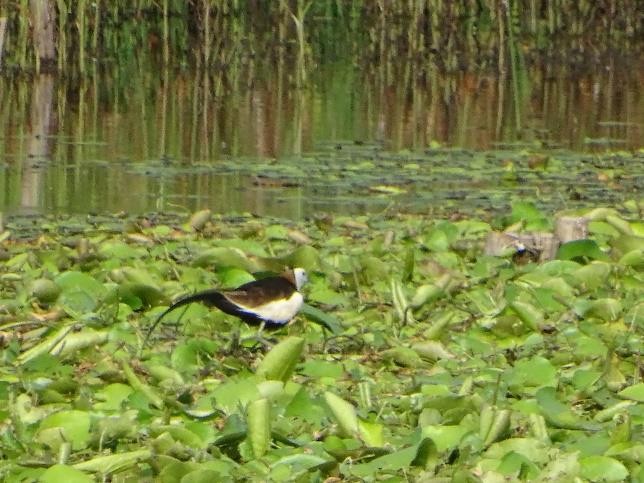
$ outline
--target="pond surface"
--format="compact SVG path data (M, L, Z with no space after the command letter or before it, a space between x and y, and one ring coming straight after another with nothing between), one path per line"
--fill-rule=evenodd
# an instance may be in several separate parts
M444 213L501 211L514 199L532 199L550 210L642 197L644 158L641 151L644 126L644 69L610 64L595 72L572 72L564 67L531 67L516 84L509 77L485 73L415 75L394 74L375 67L371 71L337 63L310 71L306 85L295 88L291 74L278 68L269 72L247 72L236 76L233 82L220 76L141 69L119 75L97 74L78 81L46 75L16 79L0 76L0 210L10 215L72 213L144 213L154 211L188 212L207 207L218 213L245 212L297 219L320 212L363 213L391 210Z

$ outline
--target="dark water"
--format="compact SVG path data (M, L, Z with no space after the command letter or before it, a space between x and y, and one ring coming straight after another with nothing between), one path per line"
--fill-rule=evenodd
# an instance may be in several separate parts
M297 218L321 211L357 213L383 209L400 193L403 207L411 209L411 195L430 204L432 188L446 188L442 177L418 176L425 184L404 188L414 170L434 161L430 151L439 147L462 147L469 157L487 151L502 171L509 158L565 149L591 160L609 150L631 153L642 147L644 128L644 69L628 66L609 65L592 72L572 72L563 67L532 67L514 84L510 78L491 74L423 75L421 79L404 70L395 74L375 68L371 71L339 63L310 71L307 84L300 88L294 87L291 74L280 70L239 74L232 80L219 76L141 70L119 75L97 75L78 82L46 75L26 79L0 78L0 211L10 214L51 213L190 211L207 207L221 213L242 212ZM483 193L496 189L498 178L484 176L488 166L479 167L474 179L462 160L457 162L464 185ZM620 171L632 195L641 187L642 157L637 157ZM561 171L562 190L575 182ZM335 167L326 172L322 164L332 156ZM373 159L393 159L393 163L368 162ZM437 162L449 163L449 157L439 156ZM396 182L396 169L405 174ZM532 194L538 188L522 187ZM414 160L414 152L426 157Z

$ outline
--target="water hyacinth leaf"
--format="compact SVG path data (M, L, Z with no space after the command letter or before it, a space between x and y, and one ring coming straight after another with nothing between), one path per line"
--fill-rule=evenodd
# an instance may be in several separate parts
M549 447L544 442L537 439L529 438L512 438L494 443L485 451L485 456L490 458L501 459L508 453L512 451L520 454L534 463L541 464L549 460Z
M534 331L539 331L544 321L544 315L542 311L533 305L529 303L518 300L509 303L509 307L516 313L519 318L525 325L525 326Z
M275 258L285 266L294 268L295 267L300 267L305 269L308 271L314 271L318 269L320 265L320 257L318 251L313 247L308 245L304 245L297 248L292 252L282 257Z
M166 301L166 295L156 286L137 283L126 282L119 285L118 290L119 299L123 302L131 306L135 310L145 306L155 306Z
M497 468L498 472L507 477L519 479L519 476L528 480L533 479L538 474L539 468L534 463L524 456L511 450L502 458Z
M90 435L90 414L84 411L74 410L67 410L54 413L41 421L36 438L40 441L54 449L58 449L60 445L66 442L71 443L74 450L84 449L88 443Z
M210 268L215 267L216 269L225 268L238 268L250 273L258 272L260 268L256 262L250 260L243 251L236 248L228 247L214 247L200 253L193 261L193 265L199 267Z
M41 355L50 352L73 331L75 327L75 323L68 323L63 325L55 332L48 336L45 340L22 353L16 358L15 363L17 365L24 364Z
M414 466L418 466L430 468L437 457L437 449L433 442L428 438L424 438L418 444L378 457L367 463L361 464L353 465L350 472L357 477L366 478L374 474L392 472L400 470Z
M358 431L361 439L368 447L380 447L384 445L383 430L382 424L361 419L358 419Z
M413 368L420 367L423 363L423 362L420 356L414 349L402 346L398 346L386 350L381 353L382 360L391 361L400 366Z
M492 422L486 435L483 442L484 446L488 446L493 443L505 437L510 427L510 423L511 411L506 409L499 410L495 409Z
M533 437L545 444L549 445L551 442L547 428L547 425L544 417L540 414L530 413L528 418L531 432Z
M470 433L472 429L459 425L427 425L422 428L422 435L431 439L440 453L451 448L457 447L460 443L464 436Z
M618 262L620 265L634 268L635 270L642 271L644 268L644 250L640 249L636 249L628 252L621 257Z
M413 317L402 285L398 280L392 278L390 281L390 285L393 303L395 309L399 319L401 322L413 324L416 322Z
M181 479L181 483L210 483L216 481L222 481L229 473L223 474L218 471L211 469L205 468L201 468L189 472L184 475Z
M119 260L135 259L143 256L146 251L143 247L136 247L123 242L114 240L115 241L107 241L99 245L98 252L101 256L107 259L121 259Z
M583 263L589 260L595 260L608 261L609 257L605 254L594 240L586 239L581 240L576 240L565 243L559 246L556 254L556 258L562 260L571 260Z
M191 431L187 427L176 425L162 425L154 427L155 434L162 434L166 433L170 435L173 441L181 443L187 447L195 449L205 449L207 446L206 442L201 439L200 436Z
M593 419L599 422L605 422L611 420L615 416L620 413L624 413L632 406L637 403L633 401L620 401L596 413ZM623 397L621 393L619 395ZM641 395L644 396L644 394Z
M532 202L514 202L512 205L512 212L510 218L510 223L515 223L520 221L524 223L526 230L530 231L551 230L551 223Z
M417 309L429 302L431 302L439 298L444 294L444 290L436 285L432 284L425 284L418 287L411 300L410 305L413 309Z
M179 386L185 384L185 381L183 377L179 372L174 369L164 365L160 364L146 364L146 368L149 372L152 377L161 382L168 381Z
M587 310L583 313L584 317L595 317L605 321L614 321L619 317L622 311L622 305L619 300L611 298L604 298L595 300L588 306Z
M106 287L91 276L81 272L71 271L67 271L58 276L54 281L59 286L63 292L67 292L82 291L87 293L96 300L101 299L106 293Z
M488 316L496 316L505 308L505 300L497 300L488 289L478 288L468 292L465 295L481 314Z
M98 301L89 293L82 290L76 290L72 291L67 291L63 292L60 298L60 305L67 314L78 320L82 318L83 314L95 311L98 306Z
M318 468L325 467L329 465L334 466L337 464L335 460L326 459L314 454L300 453L302 454L294 454L285 456L270 464L272 469L273 468L283 465L288 467L294 471L310 470L314 470Z
M543 416L549 424L562 429L576 429L591 430L596 429L596 425L582 419L567 406L557 399L555 388L551 387L543 387L536 392L536 398Z
M343 306L347 305L349 300L347 296L331 288L324 282L313 282L307 292L307 300L321 304L332 306Z
M623 235L618 238L611 239L611 245L614 250L621 256L635 250L644 250L644 237L640 237L631 235Z
M269 380L279 380L285 382L290 378L301 356L304 346L304 338L292 336L283 340L270 350L262 360L257 368L257 374L263 376Z
M345 375L344 369L341 363L332 362L321 360L309 360L303 363L299 373L306 376L316 378L326 378L339 379Z
M114 383L108 385L101 390L96 392L97 403L96 401L93 406L96 411L117 411L121 410L123 402L132 394L133 390L131 386L120 383Z
M636 304L628 310L624 316L624 323L631 327L639 327L640 329L644 329L644 302Z
M529 390L529 388L535 388L545 386L556 387L558 383L557 370L550 361L540 356L535 356L530 359L523 359L516 362L513 368L508 375L507 381L509 385L520 390Z
M255 277L249 273L242 269L233 267L231 268L225 268L217 271L217 277L222 288L236 288L246 283L254 281Z
M108 341L109 333L107 330L94 330L90 328L85 328L80 331L69 333L51 349L51 353L60 357L65 357L83 349L100 345Z
M579 268L572 272L573 279L576 283L577 287L590 291L595 289L602 285L609 276L612 269L610 264L596 261Z
M52 465L39 476L38 481L42 483L58 483L62 481L66 483L91 483L95 481L93 477L79 470L69 466L61 464Z
M580 459L580 472L582 476L590 481L613 482L620 482L624 481L628 478L629 474L628 470L622 463L615 459L610 457L599 455L593 455Z
M107 475L121 471L148 460L152 457L152 451L148 449L144 449L104 456L100 456L93 458L74 464L73 467L78 470Z
M635 384L628 387L619 392L618 395L623 398L644 403L644 382L639 383Z
M330 331L333 335L337 335L343 332L342 325L338 319L330 313L321 310L306 303L304 303L299 313L311 321L321 326Z
M267 398L262 398L250 403L247 408L247 417L248 437L253 453L256 458L261 458L266 452L270 444L271 436L270 403Z
M211 394L215 399L217 403L217 407L230 413L240 406L244 406L252 401L260 398L260 395L256 378L247 377L240 379L230 379L221 384L214 389Z
M145 383L138 378L130 366L128 361L122 360L121 367L123 372L130 386L136 391L138 391L144 395L150 402L154 406L159 409L164 408L164 403L162 398L153 387Z
M412 349L422 358L432 361L454 359L455 355L444 347L444 345L438 341L433 341L420 342L412 345Z
M359 431L358 420L354 406L348 402L331 392L328 391L324 393L325 401L331 412L333 418L336 422L342 434L347 437L356 437Z

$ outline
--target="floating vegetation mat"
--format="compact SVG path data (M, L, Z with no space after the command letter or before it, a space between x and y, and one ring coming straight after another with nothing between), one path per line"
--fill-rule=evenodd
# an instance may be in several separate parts
M551 216L524 202L497 220L432 218L420 215L318 216L298 223L250 216L222 217L203 211L185 219L154 216L126 219L106 217L47 219L29 223L28 238L15 236L25 227L11 220L1 238L0 293L0 479L7 482L172 481L452 481L638 481L644 478L644 387L641 356L644 325L644 229L641 200L589 211L589 240L561 246L556 259L541 263L482 254L491 227L551 231ZM170 313L144 343L148 328L176 296L211 287L236 287L263 272L278 272L287 265L307 268L310 280L303 290L307 304L292 324L276 332L265 332L273 347L256 346L254 330L229 316L197 304ZM386 195L408 185L387 178L364 184ZM410 156L402 165L419 163Z
M542 210L550 212L566 209L619 203L637 196L644 190L644 170L638 168L644 165L644 151L628 152L579 153L561 149L548 149L525 145L515 145L488 151L477 151L453 148L438 148L421 151L388 152L381 144L366 144L359 141L318 145L318 151L275 160L245 158L223 159L213 162L184 163L172 160L123 165L122 169L133 174L159 179L168 180L185 176L201 180L233 175L242 177L235 189L226 190L230 196L240 196L239 190L270 191L270 201L287 204L291 202L303 208L305 214L327 211L356 214L372 213L393 208L395 212L421 213L433 216L475 215L481 217L507 212L514 202L532 200ZM217 192L212 194L213 206L228 205L227 200L220 199L222 188L218 185Z

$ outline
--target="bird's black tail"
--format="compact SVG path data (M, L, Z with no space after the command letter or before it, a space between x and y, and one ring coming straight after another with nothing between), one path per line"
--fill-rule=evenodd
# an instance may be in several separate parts
M194 302L201 302L208 306L215 306L219 307L221 304L225 304L227 301L220 291L214 289L210 289L182 297L176 302L169 306L156 320L149 329L144 342L144 347L152 332L166 315L178 308Z

